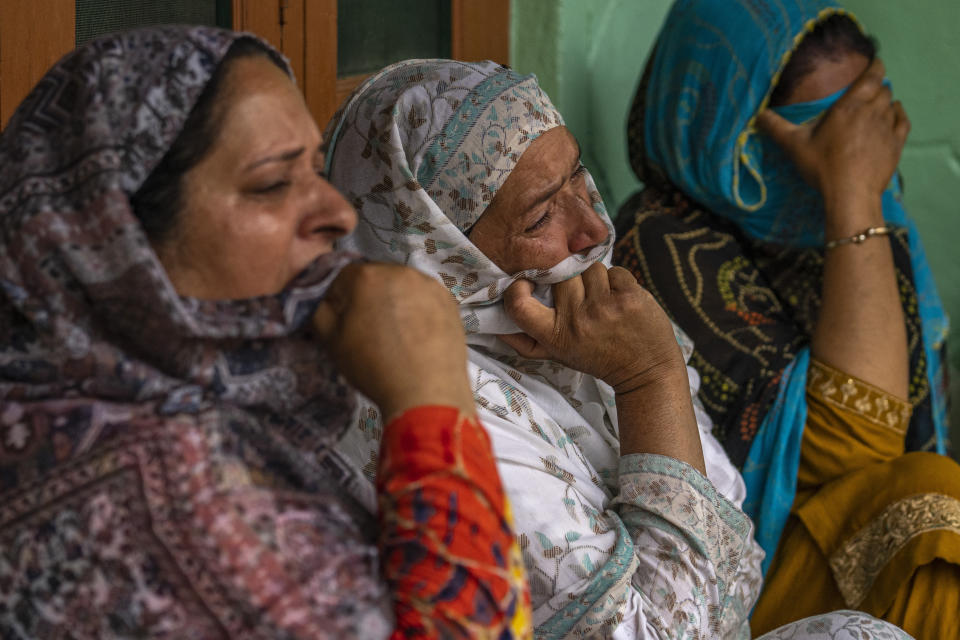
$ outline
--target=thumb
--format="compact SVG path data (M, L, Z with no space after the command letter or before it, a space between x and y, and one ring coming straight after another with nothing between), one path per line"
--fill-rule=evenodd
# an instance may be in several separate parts
M506 313L518 326L525 333L539 343L550 346L554 341L554 331L556 320L556 311L545 306L531 295L535 286L528 280L517 280L505 291L503 303Z
M337 313L329 300L325 299L319 303L313 317L313 325L316 332L320 338L324 343L329 343L335 334L338 321Z
M791 123L771 109L766 109L757 115L756 122L761 131L767 134L778 145L786 151L790 151L799 144L805 130L804 126Z
M357 287L358 278L363 272L370 269L370 265L366 263L352 263L343 268L333 281L314 313L313 320L314 329L318 335L325 343L329 343L338 329L341 318L346 312L353 292Z
M499 339L512 348L521 356L532 359L550 359L551 355L546 349L535 340L527 334L520 333L518 334L510 334L498 335Z

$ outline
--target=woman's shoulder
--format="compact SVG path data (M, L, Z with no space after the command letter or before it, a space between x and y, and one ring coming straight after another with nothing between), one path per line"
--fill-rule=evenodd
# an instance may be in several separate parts
M669 186L654 186L650 185L635 193L619 208L615 223L617 242L621 242L628 236L643 226L644 236L657 235L657 231L663 232L694 231L712 232L733 235L737 231L731 224L697 203L679 190Z

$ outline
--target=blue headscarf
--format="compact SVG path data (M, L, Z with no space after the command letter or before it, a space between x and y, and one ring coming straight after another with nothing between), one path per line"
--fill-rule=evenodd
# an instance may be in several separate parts
M818 23L835 14L853 16L829 0L678 0L673 6L662 29L649 70L644 129L646 163L663 173L675 186L718 215L734 222L751 238L801 248L823 245L823 198L803 181L786 154L756 128L756 116L767 106L782 71L796 47ZM794 499L802 433L806 419L805 384L810 356L808 347L785 370L773 408L765 416L743 469L749 495L743 507L756 522L758 540L767 553L764 570L769 566ZM946 453L947 429L941 350L949 327L917 230L902 206L899 176L894 178L883 196L884 220L907 228L914 282L917 291L938 452ZM842 96L845 90L819 100L774 109L795 125L816 119Z

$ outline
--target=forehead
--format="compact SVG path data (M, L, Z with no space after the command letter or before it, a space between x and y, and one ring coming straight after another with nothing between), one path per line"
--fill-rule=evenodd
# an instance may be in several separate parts
M528 188L538 185L553 185L559 177L566 177L581 153L576 139L565 126L560 126L547 131L534 140L522 155L514 169L501 189L509 192L519 187Z
M290 100L301 96L289 76L265 55L251 55L232 60L229 64L216 100L220 102L225 111L231 111L237 105L256 99ZM302 102L302 98L294 102Z
M216 97L218 104L214 116L222 120L216 146L230 149L231 154L240 150L266 151L275 146L295 143L313 145L319 142L311 139L319 137L319 131L308 110L302 96L287 74L266 57L257 55L238 59L232 62L226 74L220 95Z
M866 69L871 61L865 56L857 52L842 52L834 56L820 56L816 59L814 69L800 78L785 104L790 104L815 101L831 95L852 84Z
M551 157L557 155L568 155L572 153L579 156L579 145L576 139L566 126L558 126L546 131L535 139L521 157L521 162L526 155L542 155L546 157Z
M546 131L530 144L478 222L486 220L486 224L505 228L523 224L521 214L545 201L562 186L569 176L579 158L579 144L566 127L560 126Z

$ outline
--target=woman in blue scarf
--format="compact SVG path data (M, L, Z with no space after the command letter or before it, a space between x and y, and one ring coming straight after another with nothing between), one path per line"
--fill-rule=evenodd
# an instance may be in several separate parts
M956 637L960 569L960 469L947 457L917 451L947 453L946 399L942 365L947 323L916 230L900 202L901 184L894 170L909 127L903 108L892 98L873 44L853 17L830 0L687 0L674 3L638 90L628 127L631 163L647 187L625 204L619 216L615 263L629 267L695 342L691 363L703 374L700 397L716 423L718 437L747 480L745 509L756 521L758 540L766 551L766 587L753 616L755 633L793 618L846 605L896 622L917 637Z

